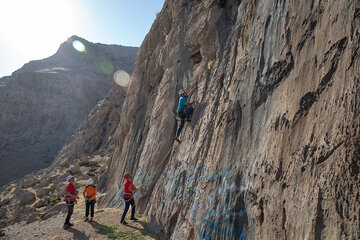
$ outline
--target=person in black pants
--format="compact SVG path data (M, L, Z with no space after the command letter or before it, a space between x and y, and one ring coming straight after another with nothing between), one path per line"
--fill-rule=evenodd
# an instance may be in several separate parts
M90 222L93 222L94 220L94 206L96 202L97 187L94 185L94 181L91 177L89 180L88 178L88 184L85 188L83 192L83 195L85 199L86 205L85 217L85 221L89 220L88 215L89 217L89 210L91 210L91 215Z
M138 187L138 188L134 185L132 181L132 177L130 173L126 173L123 177L127 180L124 185L124 192L125 208L120 222L125 225L128 223L125 221L125 217L131 205L132 209L131 213L131 217L130 219L134 221L135 221L139 220L135 218L135 202L133 198L133 193L134 193L142 188L142 186Z
M70 221L72 213L73 213L74 205L77 201L76 199L80 199L79 198L77 195L76 190L74 186L74 177L70 175L66 179L69 183L66 189L66 194L65 199L68 209L68 213L64 224L64 228L66 229L72 226L74 225L70 222Z
M195 102L188 102L188 98L192 95L197 87L196 85L187 95L187 92L183 90L180 90L179 93L180 97L181 96L179 100L178 111L178 115L180 119L180 125L176 133L176 138L174 139L178 142L180 142L179 138L180 134L181 131L184 125L185 121L191 122L191 116L195 108L191 107L194 103Z

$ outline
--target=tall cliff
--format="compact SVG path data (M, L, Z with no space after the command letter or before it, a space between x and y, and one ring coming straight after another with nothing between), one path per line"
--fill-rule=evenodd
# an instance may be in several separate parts
M360 238L359 225L359 170L360 136L359 131L360 87L359 64L360 2L351 0L335 1L314 0L310 1L285 1L226 0L223 8L218 6L216 0L193 1L187 0L173 1L167 0L139 50L131 84L128 89L118 127L114 136L115 149L110 158L106 194L101 200L101 205L121 206L123 175L127 170L134 174L136 184L144 183L144 190L136 195L140 209L146 213L153 229L166 234L173 239L356 239ZM186 123L181 135L181 143L173 145L177 123L175 116L179 89L189 89L197 83L198 89L191 99L197 102L191 123Z
M0 113L0 162L2 166L0 170L0 186L35 170L50 166L61 148L65 143L76 131L81 123L95 106L108 92L114 84L113 74L117 69L132 73L138 48L114 45L94 44L76 36L73 36L63 43L55 54L48 58L28 63L8 77L0 78L0 100L1 104ZM72 47L75 40L82 42L86 48L81 51L77 51Z

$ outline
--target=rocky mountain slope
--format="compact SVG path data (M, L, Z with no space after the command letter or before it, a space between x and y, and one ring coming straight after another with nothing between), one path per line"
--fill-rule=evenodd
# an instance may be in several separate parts
M123 172L130 171L135 175L135 184L145 183L145 190L137 195L138 205L146 214L153 229L166 234L173 239L356 239L360 238L359 225L359 170L360 78L359 73L360 1L285 1L227 0L224 8L219 7L216 0L194 1L171 1L167 0L140 49L121 115L119 126L115 133L115 149L110 159L106 194L100 205L120 206L122 197ZM173 145L177 121L175 117L179 89L189 89L197 83L198 89L192 100L197 102L192 122L186 125L181 135L182 143ZM170 149L170 156L164 159Z
M0 162L2 166L0 170L0 185L22 176L35 170L50 166L61 148L76 131L81 123L100 100L106 95L113 85L113 73L118 70L122 70L131 73L133 68L138 48L92 43L74 35L61 45L56 54L48 58L28 63L8 77L0 78L0 100L1 104L0 113ZM72 45L75 40L82 42L85 47L85 51L81 52L74 49Z
M76 186L80 194L85 186L89 177L92 177L95 181L99 192L98 197L104 194L109 157L115 146L113 136L120 120L121 112L126 93L126 89L115 84L103 100L100 101L90 113L76 132L62 148L57 158L50 167L33 172L20 179L7 184L0 187L0 227L20 223L21 225L35 223L28 227L31 229L37 225L36 221L45 221L45 226L52 217L66 210L66 206L62 200L65 194L66 180L66 176L71 175L75 176L76 182ZM17 229L16 225L6 229L7 234L13 234L11 229ZM61 228L63 222L58 222L52 227ZM50 225L54 225L53 221L50 221ZM20 233L16 232L19 236L25 233ZM47 239L45 235L40 237Z

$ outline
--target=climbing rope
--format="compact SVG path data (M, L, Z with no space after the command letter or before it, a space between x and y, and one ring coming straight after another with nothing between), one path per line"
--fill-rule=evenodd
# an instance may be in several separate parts
M155 176L157 173L159 168L162 164L167 158L171 152L175 145L175 141L172 146L171 146L169 150L165 156L155 169L154 174Z
M160 167L168 157L171 152L172 151L174 147L176 142L174 142L168 151L165 156L156 167L153 174L149 175L151 176L155 176L158 172L161 169L159 169ZM137 200L136 200L135 204L137 204L140 199L147 195L147 192L144 196L142 193L142 196Z

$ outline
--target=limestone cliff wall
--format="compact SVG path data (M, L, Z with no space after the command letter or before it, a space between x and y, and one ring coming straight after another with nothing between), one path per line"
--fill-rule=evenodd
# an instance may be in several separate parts
M360 1L343 0L339 1L279 1L228 0L224 8L219 7L215 0L193 1L186 0L174 1L167 0L139 50L131 84L124 102L119 126L115 134L115 149L110 159L106 196L100 200L102 205L120 206L124 171L134 173L136 184L145 183L144 190L136 195L139 208L147 214L152 229L166 234L173 239L359 239L359 152L360 96L359 55ZM177 123L175 116L179 89L189 89L197 83L198 89L191 99L197 102L192 122L186 124L181 135L182 143L173 145ZM170 149L169 157L163 160Z

